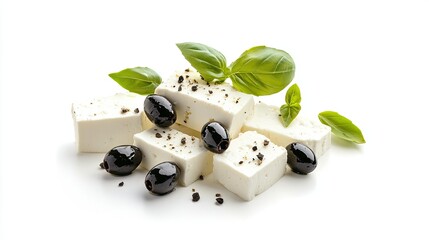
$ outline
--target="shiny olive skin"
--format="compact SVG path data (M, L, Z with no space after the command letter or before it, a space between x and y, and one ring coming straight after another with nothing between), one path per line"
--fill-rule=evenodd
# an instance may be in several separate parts
M106 171L112 174L122 176L131 174L138 166L142 160L142 154L141 150L137 147L132 145L123 145L112 148L106 155L103 160L103 166Z
M229 134L226 128L220 123L215 121L212 121L207 123L202 127L201 134L201 139L203 140L205 148L212 152L217 153L223 153L229 146L230 141L229 136Z
M298 174L305 175L313 171L314 171L317 166L317 162L316 157L313 151L307 146L303 144L299 143L291 143L286 147L287 151L287 163L292 170L294 172Z
M153 193L157 195L164 195L169 193L173 191L177 184L179 178L181 174L181 170L177 164L173 162L162 162L151 169L147 174L145 180L145 185L148 190Z
M152 94L147 96L144 102L144 111L149 120L157 126L164 128L168 127L172 125L176 122L177 118L176 112L172 103L168 99L163 96L155 94Z

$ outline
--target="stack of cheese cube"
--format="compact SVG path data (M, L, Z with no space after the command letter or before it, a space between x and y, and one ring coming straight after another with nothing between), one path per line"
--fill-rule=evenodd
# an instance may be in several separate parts
M237 91L228 83L212 84L203 80L199 73L191 69L178 72L158 86L154 93L164 96L174 104L177 116L176 124L169 128L160 128L152 125L142 112L144 97L133 94L121 94L84 103L73 104L73 115L75 126L77 149L82 152L106 152L117 145L134 144L142 150L143 155L142 166L148 170L159 163L166 161L176 162L183 172L179 181L183 186L188 186L201 176L207 175L213 172L215 179L227 188L245 200L250 200L266 190L281 178L286 171L287 157L286 146L293 142L300 142L310 147L319 158L330 147L330 128L318 122L300 118L295 119L289 127L285 128L279 119L279 108L261 103L254 104L253 96ZM214 154L205 149L199 137L203 125L214 120L222 123L229 131L231 142L229 147L223 154Z

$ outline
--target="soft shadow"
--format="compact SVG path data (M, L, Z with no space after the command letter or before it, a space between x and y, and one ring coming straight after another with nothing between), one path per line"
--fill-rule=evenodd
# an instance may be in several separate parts
M59 146L57 153L57 162L61 164L66 163L70 163L75 164L81 162L85 162L98 160L98 165L101 161L102 162L104 154L100 153L78 153L75 148L74 142L70 142Z
M128 178L128 176L116 176L111 174L107 174L104 169L100 167L100 163L103 161L104 155L103 153L79 153L76 151L74 143L70 142L59 146L56 160L57 166L61 168L70 173L74 173L81 178L91 178L99 175L101 179L108 181L113 181L124 180Z
M141 195L144 201L147 203L147 202L157 204L163 204L163 202L169 202L173 201L174 203L174 199L172 200L171 198L176 198L175 195L178 195L178 188L182 188L181 187L177 187L171 192L167 194L163 195L157 195L150 192L144 187L146 186L142 186L142 191Z
M55 161L57 165L60 169L66 170L68 172L76 172L80 174L87 174L93 170L102 170L99 165L102 161L103 157L103 154L97 153L77 153L73 142L60 145L57 149L56 157Z
M146 190L143 185L142 190L138 193L141 197L142 201L142 207L146 213L150 213L150 215L156 217L160 219L164 218L166 216L171 216L171 213L178 214L184 214L182 213L187 210L185 209L183 204L181 208L170 207L175 205L175 203L179 205L178 200L179 199L183 202L183 198L177 188L170 193L165 195L156 195Z
M351 149L360 150L360 148L359 144L358 144L348 141L345 140L335 136L336 135L332 135L331 140L332 145L339 146L337 147L347 148Z
M283 184L283 189L286 193L294 196L299 195L303 195L307 194L315 190L317 184L316 177L311 174L303 175L297 174L293 172L289 169L284 176L280 181L282 186Z
M78 157L77 156L75 148L74 143L71 142L60 145L57 149L56 157L57 155L56 161L60 163L68 162L77 160Z
M143 200L146 202L147 201L159 201L159 198L161 198L165 196L160 196L153 194L152 193L148 191L144 191L142 195L143 196ZM175 191L174 189L173 191Z
M229 203L234 203L245 204L249 202L242 199L233 193L227 190L222 184L215 180L213 173L210 174L204 177L204 180L198 180L186 188L192 189L196 189L196 191L200 192L205 195L210 197L211 198L215 199L215 194L219 193L222 197L227 198ZM212 204L215 204L214 200Z
M104 174L104 172L105 170L100 168L101 169L99 170L103 172L102 179L107 181L116 180L126 180L131 177L131 173L130 175L122 176L121 176L110 174L106 172L106 174Z

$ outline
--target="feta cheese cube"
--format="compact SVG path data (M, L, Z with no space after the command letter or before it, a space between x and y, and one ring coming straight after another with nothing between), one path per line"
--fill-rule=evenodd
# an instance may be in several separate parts
M234 89L229 83L215 84L211 84L202 80L199 73L192 69L188 69L182 72L178 72L168 79L164 81L156 88L155 93L166 97L174 104L177 115L177 123L192 129L199 133L204 124L211 120L215 120L221 122L228 130L231 138L236 137L244 123L253 113L254 100L252 95L242 93Z
M304 118L299 115L297 117L286 129L279 118L279 107L272 106L262 103L255 104L255 111L253 116L245 122L242 131L256 131L259 133L264 135L276 144L285 147L293 142L298 142L306 145L312 149L318 159L320 157L330 148L331 138L331 128L319 122Z
M105 153L115 146L129 144L133 144L133 135L145 129L149 122L143 111L143 105L145 97L134 93L120 93L113 96L97 98L91 100L72 104L72 116L74 121L75 137L78 152L101 152Z
M134 145L140 148L143 154L141 166L149 170L156 165L165 161L171 161L177 163L181 170L181 175L178 182L185 187L189 185L199 178L200 174L204 176L210 174L212 171L213 160L212 155L209 151L205 149L201 140L195 137L183 133L177 130L169 128L162 128L154 127L134 135Z
M286 171L287 157L287 152L284 147L280 147L271 142L264 136L254 131L249 131L239 135L237 138L232 140L228 149L222 154L215 154L213 158L213 171L215 179L232 192L236 194L243 199L248 201L253 199L257 195L265 191L282 177Z

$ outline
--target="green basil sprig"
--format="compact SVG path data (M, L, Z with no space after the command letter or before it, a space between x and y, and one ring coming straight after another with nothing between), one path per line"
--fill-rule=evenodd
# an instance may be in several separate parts
M295 69L295 65L291 56L287 53L281 50L264 46L260 46L254 47L246 51L235 61L228 67L224 56L217 50L208 46L198 43L187 42L176 44L183 55L198 72L203 76L206 81L211 81L215 80L221 82L228 78L230 78L235 88L239 91L251 94L258 96L274 94L285 88L293 80Z
M326 125L330 126L332 133L336 136L355 143L362 144L366 142L360 129L347 118L341 115L336 112L330 111L326 111L319 113L318 117L321 122Z
M123 70L119 72L109 74L109 76L121 86L131 92L137 93L143 95L154 93L155 88L162 82L161 77L153 70L147 67L137 67L133 68L128 68Z
M300 112L301 108L300 101L301 103L301 97L300 90L297 84L293 84L288 90L285 96L285 101L286 103L280 107L281 119L281 120L285 127L288 127L293 120L295 119L299 112Z

